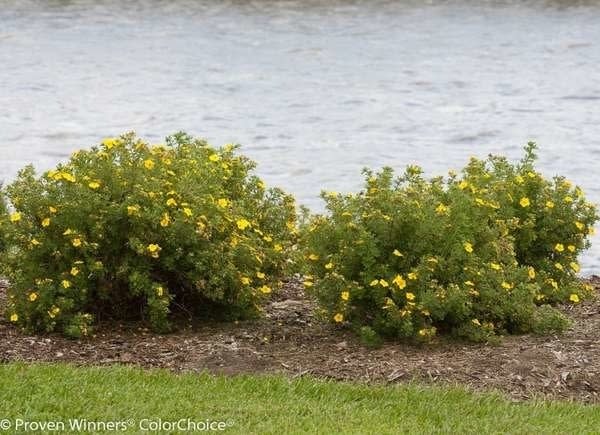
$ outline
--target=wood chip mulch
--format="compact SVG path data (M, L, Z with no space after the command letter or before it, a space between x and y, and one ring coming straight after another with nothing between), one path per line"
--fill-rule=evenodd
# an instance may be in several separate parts
M594 276L587 280L596 287L596 297L575 306L561 307L573 321L572 327L562 335L542 336L527 335L504 337L499 345L457 343L443 340L423 346L389 343L377 349L367 349L349 332L320 322L314 315L315 305L305 297L300 282L290 281L266 306L264 319L237 323L201 325L166 335L156 335L137 324L99 325L93 337L83 340L70 340L55 334L40 336L26 335L5 321L0 319L0 362L21 361L69 362L80 365L130 364L145 367L159 367L177 371L205 371L224 374L253 373L282 373L292 378L307 375L338 380L373 383L402 383L416 380L422 383L459 384L475 390L499 390L515 400L524 400L536 397L552 399L567 399L589 403L600 403L600 277Z

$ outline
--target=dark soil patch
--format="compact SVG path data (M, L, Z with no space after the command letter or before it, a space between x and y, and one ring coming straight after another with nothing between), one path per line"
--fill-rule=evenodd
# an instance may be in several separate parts
M198 326L167 335L156 335L134 324L99 325L94 337L84 340L69 340L58 335L38 336L26 335L4 321L0 321L0 361L59 361L85 365L122 364L167 368L176 371L204 371L227 374L248 373L283 373L292 377L306 375L352 381L382 383L396 383L414 380L431 383L457 383L478 390L499 389L518 401L537 396L556 399L563 398L600 404L600 276L589 279L597 290L595 299L574 306L561 307L575 323L565 334L541 337L528 335L505 337L499 345L467 344L441 341L425 346L389 343L378 349L366 349L351 333L320 322L314 316L315 307L304 295L301 284L290 281L266 308L264 318L256 321ZM0 290L0 304L4 293Z

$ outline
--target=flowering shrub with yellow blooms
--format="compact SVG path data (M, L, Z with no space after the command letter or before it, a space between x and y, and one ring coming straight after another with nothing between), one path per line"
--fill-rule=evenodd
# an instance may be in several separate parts
M597 208L585 199L582 190L563 177L556 176L551 180L544 178L534 167L536 158L534 142L525 146L525 157L515 166L502 157L492 156L484 161L473 158L464 170L460 179L452 179L466 192L470 194L475 205L488 211L489 219L497 219L513 223L508 230L513 239L518 263L530 267L530 273L536 277L541 289L538 299L548 302L558 302L586 297L587 289L576 276L581 269L577 259L580 253L590 245L589 237L594 231L594 225L598 218Z
M205 142L181 133L168 138L165 144L151 146L131 134L105 140L92 150L75 152L69 161L37 177L32 167L25 168L5 191L13 210L2 218L8 252L3 262L4 274L9 278L7 317L13 323L31 331L61 331L72 336L88 335L95 319L146 318L156 332L170 329L170 312L175 308L195 317L214 315L234 318L256 314L262 301L272 290L284 272L287 253L295 238L295 208L293 199L278 189L266 189L262 181L251 173L256 164L237 153L234 145L214 149Z
M503 334L530 332L543 333L564 328L568 323L564 316L546 303L560 301L577 303L591 291L577 279L577 254L588 245L587 236L598 216L593 206L585 202L581 191L561 178L549 182L534 170L534 145L530 144L522 161L514 165L499 157L491 157L486 161L472 160L462 173L426 180L418 167L410 166L402 176L395 178L392 169L385 168L377 174L365 169L366 181L364 189L356 194L322 193L328 211L326 215L305 216L301 226L306 272L304 286L318 298L324 315L332 322L353 327L364 337L408 338L426 341L438 334L448 334L476 341L486 341Z

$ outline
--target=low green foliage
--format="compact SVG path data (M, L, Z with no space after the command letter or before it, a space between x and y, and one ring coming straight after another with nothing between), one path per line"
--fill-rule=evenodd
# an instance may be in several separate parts
M534 168L534 144L528 144L524 158L516 165L494 155L484 162L473 158L460 176L452 172L447 178L423 179L420 167L409 167L402 176L395 178L392 169L385 168L377 174L365 169L366 187L357 194L324 193L328 215L305 216L302 233L307 274L305 285L317 296L325 316L334 322L351 325L358 330L366 326L385 337L427 339L439 333L447 333L481 342L499 334L562 329L568 324L556 310L538 305L562 301L578 302L591 291L577 279L577 255L589 244L587 236L598 217L595 208L585 201L581 190L560 177L548 182Z
M10 282L7 318L30 331L62 331L75 337L89 333L94 317L102 316L123 319L145 316L155 331L166 331L170 328L169 313L173 305L196 315L214 313L235 317L255 314L262 300L282 276L286 262L286 252L293 242L295 227L294 199L277 189L266 189L262 181L252 173L255 164L236 152L236 147L231 145L216 149L183 133L167 138L166 144L150 146L130 133L119 138L104 140L101 146L74 153L68 162L37 177L32 167L24 168L5 190L14 210L2 223L9 252L4 267Z
M227 422L226 434L450 434L531 434L594 434L600 426L600 414L598 406L536 400L523 403L514 403L497 394L475 394L459 388L426 387L417 385L373 386L331 382L305 377L293 380L270 376L244 376L226 377L191 374L176 375L162 370L145 371L127 367L79 368L62 365L41 365L3 364L0 368L0 409L13 426L13 432L16 419L31 422L64 421L66 425L65 433L75 433L69 427L69 419L85 419L90 422L123 421L133 420L124 433L141 433L148 421L177 422L181 419L197 422L214 421ZM165 430L151 433L188 433L184 430Z

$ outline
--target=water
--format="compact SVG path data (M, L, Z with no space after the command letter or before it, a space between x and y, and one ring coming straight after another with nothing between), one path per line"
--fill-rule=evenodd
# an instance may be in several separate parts
M313 209L320 210L319 189L346 191L359 187L361 167L390 165L399 169L410 163L420 163L431 176L462 166L471 155L484 156L491 152L518 158L523 144L534 139L541 145L540 168L545 175L564 174L583 187L591 200L600 203L600 186L596 174L600 166L600 1L428 2L418 1L135 1L0 1L0 177L9 181L20 167L29 162L44 170L77 149L97 142L100 138L134 130L152 142L181 129L218 143L239 142L244 152L259 162L259 173L269 182L285 188ZM595 237L595 246L582 258L583 274L600 273L600 239Z

